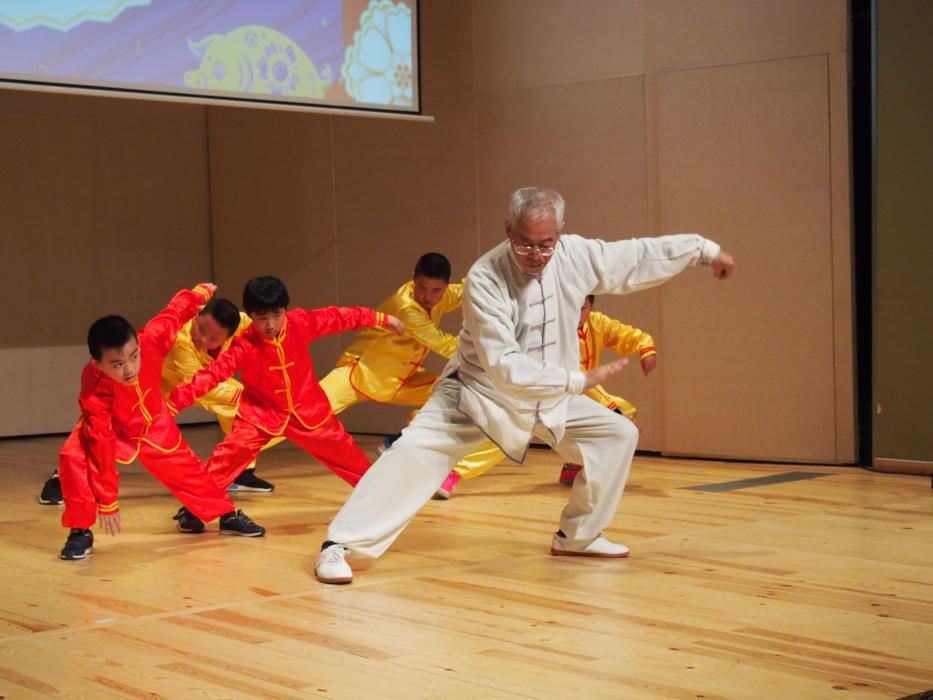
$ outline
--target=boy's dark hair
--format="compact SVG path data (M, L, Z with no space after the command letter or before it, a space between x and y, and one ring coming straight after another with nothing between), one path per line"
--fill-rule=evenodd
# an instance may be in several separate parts
M287 309L290 300L287 289L281 280L273 276L263 276L250 279L245 286L243 294L243 306L248 314L267 312L279 309Z
M230 336L235 334L239 326L241 320L239 310L234 303L226 299L215 297L208 301L199 313L202 316L210 314L212 318L226 330Z
M596 296L593 294L588 294L585 299L589 302L591 306L595 305Z
M428 253L421 256L417 262L414 271L414 276L421 276L433 279L440 279L449 284L451 276L451 266L449 260L443 255L439 253Z
M115 315L110 315L99 319L92 324L88 331L87 342L90 355L99 362L105 349L121 349L132 339L138 339L135 329L125 318Z

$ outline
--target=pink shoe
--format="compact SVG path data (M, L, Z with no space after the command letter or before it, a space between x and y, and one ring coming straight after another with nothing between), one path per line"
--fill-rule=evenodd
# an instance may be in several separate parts
M460 475L455 471L451 471L442 484L437 490L432 498L436 500L446 500L450 498L455 487L461 480Z
M576 477L583 467L581 465L570 463L565 463L560 473L559 482L564 485L572 485Z

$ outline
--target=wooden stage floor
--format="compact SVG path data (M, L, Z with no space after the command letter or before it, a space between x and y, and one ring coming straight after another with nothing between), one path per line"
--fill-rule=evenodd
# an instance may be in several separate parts
M637 457L625 496L608 535L632 548L628 560L586 560L548 556L549 542L568 491L557 483L558 456L534 450L526 467L505 463L485 477L461 484L450 502L430 502L385 557L361 570L351 587L324 587L313 578L313 560L327 524L349 493L349 487L290 444L274 448L261 457L259 473L278 485L274 495L240 495L237 503L269 531L264 539L218 537L215 523L203 536L180 535L170 517L178 506L137 464L125 469L121 499L125 532L117 541L96 533L95 553L85 561L65 562L56 558L66 532L59 526L60 508L39 506L35 498L55 459L61 437L0 440L0 696L12 699L40 697L97 698L725 698L896 698L933 688L933 495L928 477L883 474L852 468L730 463ZM212 426L185 429L198 453L207 453L220 434ZM702 491L685 488L791 473L825 474L795 481L783 477ZM373 455L378 438L361 437L360 443Z

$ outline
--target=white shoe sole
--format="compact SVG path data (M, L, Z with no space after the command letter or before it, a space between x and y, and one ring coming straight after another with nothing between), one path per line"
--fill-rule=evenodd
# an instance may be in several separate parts
M248 533L244 533L236 530L219 530L219 534L225 536L231 536L254 537L261 537L265 535L265 532Z
M69 557L66 557L60 554L60 559L67 561L80 560L85 558L93 552L93 547L89 547L89 548L85 550L82 554Z
M352 583L354 577L343 577L326 579L322 577L315 573L316 578L320 583L336 585L344 585Z
M192 529L184 529L180 526L175 526L179 533L186 534L203 534L207 530L203 529L198 530Z
M631 552L624 552L616 554L608 554L604 553L559 549L552 547L549 553L554 556L576 556L596 558L626 558Z

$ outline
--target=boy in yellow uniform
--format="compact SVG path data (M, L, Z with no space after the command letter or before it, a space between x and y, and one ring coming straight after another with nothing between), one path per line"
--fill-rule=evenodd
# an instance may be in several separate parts
M578 328L578 336L580 340L580 353L581 369L585 372L598 366L602 349L610 348L622 357L638 352L643 373L647 375L656 368L657 360L657 353L652 337L647 333L593 310L595 295L588 295L581 310L580 324ZM637 411L636 407L623 398L610 394L599 384L584 393L599 403L637 423L636 419ZM582 466L577 464L565 463L561 471L560 482L566 485L571 485Z
M593 310L595 295L588 295L582 307L577 333L580 343L580 368L584 373L598 367L602 350L608 347L622 356L638 353L644 375L649 374L657 365L657 354L652 337L644 332ZM481 475L497 464L504 456L501 452L484 447L463 459L448 476L436 493L434 498L445 499L449 498L453 489L461 479L471 479ZM637 411L634 405L622 398L611 394L599 384L584 393L610 410L625 416L635 422ZM564 463L559 479L562 484L571 485L582 467L578 464Z
M449 359L456 352L457 336L445 332L439 326L442 316L460 307L463 288L461 284L450 284L451 266L446 257L438 253L427 253L417 261L412 280L408 281L378 307L378 311L399 318L405 326L405 333L400 336L384 328L373 327L362 330L338 360L333 370L321 380L320 384L337 415L354 405L368 400L399 405L422 406L430 396L437 376L422 366L430 351ZM386 447L392 442L387 437Z
M232 302L221 298L212 298L200 309L198 315L182 326L162 365L161 374L161 392L166 398L175 386L187 382L199 371L207 367L222 352L228 348L234 337L250 326L251 320L247 315L240 312ZM220 384L213 390L196 401L196 405L213 413L225 434L230 434L243 386L235 379L231 378ZM228 490L241 491L271 492L275 486L254 474L254 461L233 483ZM46 482L39 497L39 502L44 505L57 505L62 503L61 488L57 470ZM282 441L280 437L268 442L267 447Z

